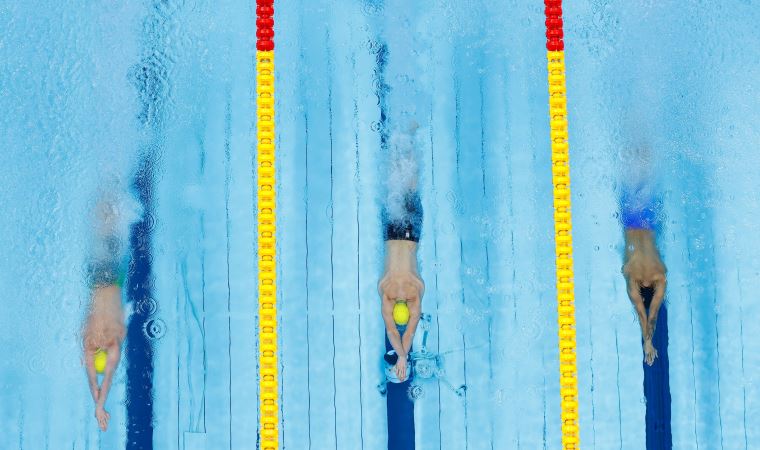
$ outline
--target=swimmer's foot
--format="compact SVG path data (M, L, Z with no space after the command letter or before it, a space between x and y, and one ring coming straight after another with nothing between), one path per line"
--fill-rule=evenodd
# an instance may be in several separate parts
M644 343L644 355L645 353L644 361L650 366L652 366L654 362L658 355L657 351L652 344L650 340Z
M107 430L108 423L110 419L110 414L101 406L96 406L95 416L97 419L99 427L103 432Z

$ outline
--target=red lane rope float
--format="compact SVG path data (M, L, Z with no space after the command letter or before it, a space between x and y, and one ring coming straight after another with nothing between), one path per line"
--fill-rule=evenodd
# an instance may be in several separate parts
M545 5L547 49L549 51L564 51L563 30L562 7L562 0L544 0Z
M265 450L275 450L279 449L278 386L278 368L277 363L278 353L276 299L276 252L275 141L274 62L273 0L257 0L256 87L257 142L256 153L258 193L257 198L257 238L258 278L258 318L257 341L258 345L259 426L260 449Z
M256 33L257 41L257 50L262 51L274 51L274 41L273 43L274 32L273 27L274 23L273 16L274 12L273 5L273 0L257 0L257 7L256 11L257 17L256 23L257 29Z
M562 12L562 0L544 0L545 5L548 73L550 128L554 193L554 210L558 323L562 446L567 450L579 450L579 424L576 349L576 330L574 296L574 277L572 251L571 195L570 188L570 169L564 52L564 40Z

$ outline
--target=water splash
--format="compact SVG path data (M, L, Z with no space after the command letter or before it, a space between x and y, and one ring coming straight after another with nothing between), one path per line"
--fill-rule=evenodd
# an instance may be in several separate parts
M388 221L408 222L409 218L406 205L408 194L416 191L419 175L420 152L416 133L417 123L412 121L406 131L396 130L392 132L389 139L387 165L385 172L384 185L385 198L384 203Z

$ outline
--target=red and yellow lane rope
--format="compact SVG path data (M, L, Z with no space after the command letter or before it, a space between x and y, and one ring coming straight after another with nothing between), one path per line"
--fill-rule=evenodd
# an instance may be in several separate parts
M558 308L560 385L562 432L562 444L564 449L579 449L579 423L576 352L576 342L572 245L570 172L564 53L562 8L562 0L544 0L545 5L548 71L550 126L553 183L554 187L554 210L556 261L556 277Z
M256 19L257 50L256 54L257 136L258 220L257 250L258 260L258 324L260 419L259 427L260 445L261 450L275 450L279 447L278 412L277 327L276 304L276 275L275 252L276 248L275 159L274 88L273 0L257 0Z

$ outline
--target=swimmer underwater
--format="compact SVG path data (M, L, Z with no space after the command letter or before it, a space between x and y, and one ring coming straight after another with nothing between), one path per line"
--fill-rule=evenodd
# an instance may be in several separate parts
M422 222L422 208L419 196L416 190L416 170L410 170L408 176L399 176L393 173L389 174L395 185L390 189L393 193L384 206L382 215L385 246L385 261L384 274L378 284L378 289L381 300L381 311L386 330L387 339L396 355L386 356L386 361L391 364L399 380L403 381L408 378L407 366L415 332L421 317L421 302L424 292L424 284L419 275L417 264L417 246L420 238ZM392 151L399 153L392 162L392 170L399 169L399 164L405 157L410 166L417 168L412 152L414 135L417 127L417 123L412 123L407 133L401 133L393 137L391 143Z
M627 285L627 293L636 311L641 329L644 355L644 362L649 365L653 365L658 353L652 342L660 308L664 299L667 281L666 276L667 269L663 263L656 242L656 234L660 227L660 221L662 202L654 192L651 176L640 176L630 180L624 188L621 200L621 218L623 223L625 240L624 263L621 270ZM648 162L649 158L648 151L640 151L645 156L641 159ZM651 297L651 303L646 305L645 297ZM650 169L645 167L645 172Z
M106 432L111 415L105 410L105 404L121 354L121 347L126 335L125 321L122 306L122 287L126 271L121 242L115 232L117 212L113 203L102 201L96 206L96 216L97 240L92 262L88 266L88 281L91 291L91 302L82 334L83 340L83 360L86 370L90 392L95 403L95 415L100 429ZM98 384L98 373L103 375L102 384Z

